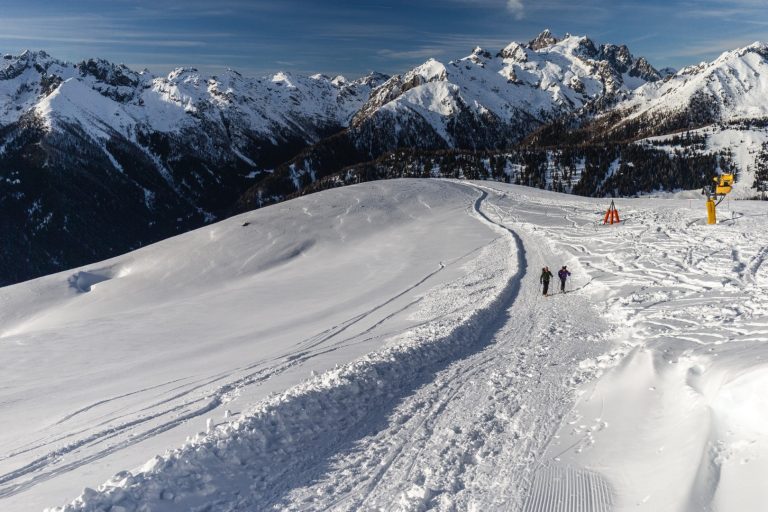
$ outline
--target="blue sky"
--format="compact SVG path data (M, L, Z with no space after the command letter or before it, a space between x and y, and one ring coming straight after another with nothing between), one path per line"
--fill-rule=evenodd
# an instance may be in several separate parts
M251 76L283 70L355 77L374 69L388 74L402 72L432 56L445 61L467 55L476 44L495 52L511 41L527 41L547 27L557 35L569 33L591 36L596 42L626 43L634 54L646 56L655 67L680 67L716 57L724 50L744 46L756 40L768 41L768 0L649 0L645 1L599 0L575 1L551 0L271 0L59 0L0 0L0 52L17 53L22 49L43 49L58 58L74 61L89 57L101 57L140 69L146 67L159 74L179 66L195 66L211 74L229 66Z

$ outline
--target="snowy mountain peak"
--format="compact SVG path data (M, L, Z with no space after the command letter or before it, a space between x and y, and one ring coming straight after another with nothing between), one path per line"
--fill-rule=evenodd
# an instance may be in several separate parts
M522 63L526 62L528 59L526 48L521 44L517 42L512 42L500 51L498 55L500 57L503 59L510 59L517 62Z
M17 121L26 113L34 110L36 102L57 90L61 83L77 75L75 65L54 59L44 51L34 51L26 50L17 56L11 55L5 55L0 63L0 128Z
M336 86L341 86L350 85L371 87L372 89L378 87L390 79L390 76L379 72L373 71L351 82L347 81L344 84L337 82Z
M447 76L447 71L444 65L433 58L432 58L423 64L406 73L405 78L406 83L411 82L415 85L420 85L423 83L432 82L438 80L445 80Z
M703 71L710 72L719 68L733 66L738 66L740 62L744 65L760 65L760 63L768 61L768 44L758 41L741 48L723 52L718 58L711 62L702 62L697 66L693 66L686 68L687 74L698 71L699 72Z
M168 81L180 81L192 79L200 79L199 69L192 67L179 67L172 70L167 76Z
M54 60L48 53L43 50L35 50L25 49L17 56L13 56L12 54L8 54L4 55L4 59L11 60L16 60L32 62Z
M589 38L585 36L578 38L578 42L574 50L574 54L584 59L594 59L599 57L600 52L593 41Z
M358 125L386 105L398 99L406 93L423 85L438 81L445 81L448 75L446 67L435 59L431 58L423 64L414 68L403 75L396 75L389 78L382 84L373 90L367 102L354 116L351 122L353 126ZM370 75L372 80L380 81L381 75L375 73Z
M528 47L533 50L538 50L554 45L560 41L555 37L554 37L549 29L545 29L535 38L528 43Z
M676 74L683 75L692 75L697 74L701 72L707 68L711 64L705 61L701 61L700 63L693 65L686 66L680 69Z
M292 78L289 73L281 71L272 76L271 81L276 84L283 85L290 88L294 88L295 86L293 83Z
M602 60L606 60L614 66L619 72L627 72L633 61L632 56L628 48L624 45L605 44L601 46L597 56L598 59Z
M27 70L33 70L40 74L45 73L52 65L69 66L69 64L56 60L42 50L38 51L24 50L20 55L16 56L9 54L5 54L0 62L0 80L10 80L16 78L22 74Z
M755 41L755 42L743 48L734 51L741 56L742 56L748 53L756 53L760 55L764 58L768 59L768 43L763 42L759 41Z
M479 46L476 46L473 50L471 56L473 56L480 59L491 59L492 57L491 53L485 50Z
M90 59L80 62L77 66L82 76L92 76L98 80L106 83L110 85L119 86L134 87L138 85L141 80L141 75L122 64L117 65L103 59Z

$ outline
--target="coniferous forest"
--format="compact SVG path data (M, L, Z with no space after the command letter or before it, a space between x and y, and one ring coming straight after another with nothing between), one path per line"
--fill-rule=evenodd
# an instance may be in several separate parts
M382 179L435 177L478 180L495 180L559 192L598 197L634 196L662 191L702 188L718 170L732 168L730 155L726 152L706 154L699 152L700 137L688 132L664 141L665 146L674 146L674 150L660 148L661 143L626 144L616 143L570 146L551 148L524 146L506 151L424 150L403 149L386 154L373 161L347 166L339 171L325 174L311 167L314 162L309 159L292 163L291 173L276 172L265 182L257 201L263 206L283 199L334 187ZM306 180L298 193L295 181L297 175Z

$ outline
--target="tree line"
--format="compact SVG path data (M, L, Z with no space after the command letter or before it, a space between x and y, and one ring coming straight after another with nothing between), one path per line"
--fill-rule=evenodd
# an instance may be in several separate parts
M655 147L651 144L605 144L598 145L563 147L558 149L525 147L500 152L451 150L427 151L404 149L387 154L373 161L347 167L339 172L317 179L299 191L293 190L286 198L335 187L383 179L436 177L475 180L491 180L586 196L603 197L634 196L663 190L667 191L702 188L722 168L732 169L731 157L728 153L702 154L696 151L693 145L667 151Z

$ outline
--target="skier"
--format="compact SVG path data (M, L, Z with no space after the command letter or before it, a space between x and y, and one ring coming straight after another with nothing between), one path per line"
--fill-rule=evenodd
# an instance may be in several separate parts
M567 266L564 265L558 272L558 276L561 282L561 286L560 288L562 293L565 293L565 287L567 278L572 274L567 270Z
M543 295L545 296L547 295L550 279L554 276L547 267L542 267L542 273L540 278L540 282L543 286Z

